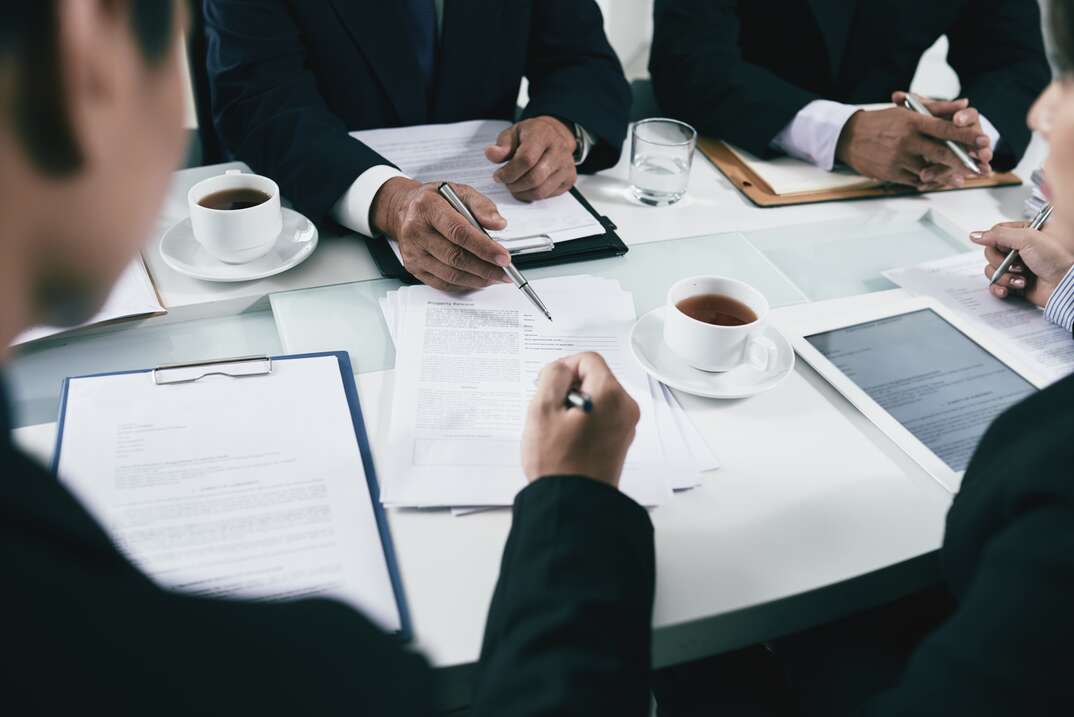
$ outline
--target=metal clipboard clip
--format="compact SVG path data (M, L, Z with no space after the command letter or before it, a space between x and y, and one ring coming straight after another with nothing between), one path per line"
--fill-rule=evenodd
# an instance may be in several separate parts
M555 244L548 235L534 235L525 237L499 239L498 241L506 248L512 256L516 256L536 253L549 252L555 250Z
M209 376L226 376L234 378L269 375L272 373L272 359L268 356L247 356L196 362L168 364L153 369L152 376L155 385L165 385L192 383Z

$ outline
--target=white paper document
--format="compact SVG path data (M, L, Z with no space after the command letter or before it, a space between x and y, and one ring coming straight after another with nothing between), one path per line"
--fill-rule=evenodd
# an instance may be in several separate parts
M1074 340L1069 332L1045 319L1042 310L1021 299L999 299L991 294L983 270L986 262L979 250L911 267L883 272L888 279L914 294L932 297L987 331L1008 351L1015 355L1038 376L1050 383L1069 375L1074 368Z
M447 294L427 287L409 287L387 297L381 305L396 342L395 392L387 439L382 497L384 504L417 507L509 505L526 482L521 469L520 440L527 406L533 394L540 369L549 362L580 351L600 352L628 392L638 401L642 416L621 480L621 490L642 504L652 506L665 502L673 488L688 488L698 484L698 472L719 466L709 450L696 455L696 437L684 437L660 386L652 383L628 352L627 337L635 316L632 297L613 281L591 277L562 277L532 283L557 321L548 323L514 286L497 286L463 296Z
M401 620L337 358L330 356L274 361L269 376L209 376L188 384L155 385L150 372L70 380L57 474L107 530L120 549L162 587L203 596L277 600L317 596L336 598L362 611L386 630L399 630Z
M511 124L504 121L479 120L441 125L428 125L352 132L351 136L361 141L398 166L401 171L417 181L450 181L470 185L493 201L507 222L506 230L490 233L494 238L505 240L547 235L554 243L605 233L604 226L573 196L568 194L529 203L515 199L505 185L493 181L493 173L501 166L490 163L484 153L486 147L495 143L499 133Z
M120 319L167 313L158 297L142 258L138 256L123 272L112 289L106 302L97 314L78 328ZM62 327L40 326L28 330L16 337L13 346L42 339L70 330L75 327Z

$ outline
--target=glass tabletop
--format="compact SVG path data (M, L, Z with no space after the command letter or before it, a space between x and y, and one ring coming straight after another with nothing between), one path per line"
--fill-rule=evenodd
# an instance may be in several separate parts
M397 280L377 279L317 288L276 293L269 297L271 309L192 321L132 322L64 335L19 348L7 370L8 395L14 404L16 426L55 421L61 382L67 376L152 367L167 363L236 356L334 350L348 350L357 373L383 370L394 367L394 350L377 301L400 284ZM902 213L879 211L867 221L833 221L768 230L724 233L636 245L623 257L526 270L528 279L586 273L617 280L634 295L638 316L663 304L668 287L681 277L715 273L746 281L764 293L774 307L893 288L880 272L958 253L968 249L943 219L930 212Z

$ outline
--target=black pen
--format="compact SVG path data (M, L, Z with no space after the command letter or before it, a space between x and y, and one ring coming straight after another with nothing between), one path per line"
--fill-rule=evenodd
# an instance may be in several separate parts
M578 408L582 410L586 413L590 413L593 408L592 398L587 394L573 387L567 394L564 401L564 405L569 408Z

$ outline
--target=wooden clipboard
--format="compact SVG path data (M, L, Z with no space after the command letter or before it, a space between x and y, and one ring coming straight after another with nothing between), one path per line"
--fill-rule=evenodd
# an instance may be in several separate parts
M770 186L720 140L704 137L698 140L699 148L727 178L731 183L755 205L763 208L847 200L892 197L919 194L916 190L901 185L885 184L782 195L774 193ZM994 174L990 177L969 179L961 189L970 189L1022 185L1022 180L1012 172ZM954 188L934 191L959 191Z

